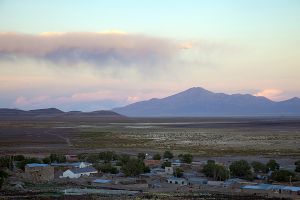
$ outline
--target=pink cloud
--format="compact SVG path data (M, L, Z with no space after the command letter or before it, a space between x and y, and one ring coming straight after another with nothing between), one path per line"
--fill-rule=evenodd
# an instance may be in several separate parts
M253 95L258 96L263 96L270 99L275 100L281 99L282 97L283 91L278 89L265 89Z

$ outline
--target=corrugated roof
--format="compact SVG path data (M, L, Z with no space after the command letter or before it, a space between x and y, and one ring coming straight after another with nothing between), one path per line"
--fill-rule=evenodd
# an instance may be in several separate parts
M97 170L93 167L84 167L86 168L82 168L70 169L70 171L71 171L75 174L86 173L93 172L97 172Z
M105 179L97 179L92 182L97 183L107 183L111 182L111 180Z
M45 167L50 165L47 164L33 163L32 163L28 164L25 165L28 167Z
M264 184L259 184L257 185L247 185L240 187L243 189L248 189L265 190L279 190L296 191L300 191L300 187L290 186L280 185Z

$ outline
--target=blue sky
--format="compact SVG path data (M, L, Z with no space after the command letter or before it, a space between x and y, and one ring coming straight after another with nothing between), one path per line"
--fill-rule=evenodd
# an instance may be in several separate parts
M0 92L3 97L0 101L0 107L17 107L27 109L41 107L56 107L67 110L78 109L85 110L106 109L154 97L163 97L194 86L201 86L210 90L231 93L248 93L265 96L277 101L300 95L300 0L164 0L160 1L148 0L125 0L121 1L111 0L76 0L0 0Z

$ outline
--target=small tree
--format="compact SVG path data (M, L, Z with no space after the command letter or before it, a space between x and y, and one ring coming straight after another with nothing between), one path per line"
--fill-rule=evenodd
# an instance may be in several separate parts
M15 155L14 158L15 161L20 161L25 160L25 159L24 155Z
M296 165L295 172L300 172L300 165Z
M47 164L51 163L51 159L48 157L44 157L46 158L43 158L42 162L43 160L43 163Z
M8 175L5 171L1 170L0 171L0 189L1 189L3 184L5 180L8 176Z
M273 172L272 171L271 179L275 181L282 182L286 182L291 181L289 180L295 177L295 174L294 173L287 170L277 170Z
M172 159L174 157L172 153L173 152L167 151L165 151L163 157L168 159Z
M127 162L127 163L123 165L122 169L123 173L127 176L136 176L144 172L145 168L145 166L144 162L138 159L133 159L135 158L131 159Z
M23 170L25 169L25 165L27 164L34 163L40 163L42 162L38 159L33 157L29 158L25 158L25 160L19 161L16 165L18 168Z
M161 155L158 153L154 155L153 158L155 160L161 160Z
M164 162L161 166L161 168L165 169L163 168L167 167L171 167L171 162L168 161Z
M208 161L206 165L204 165L202 172L208 177L210 177L214 179L214 180L218 180L223 181L229 178L229 172L223 165L219 165L217 164L213 161Z
M268 171L274 171L279 170L280 166L276 161L277 160L272 159L270 160L269 161L266 165Z
M257 173L266 173L267 171L267 167L266 165L262 163L257 161L253 161L251 164L252 167L254 172Z
M138 157L137 155L138 159L143 160L145 159L146 155L145 153L138 153Z
M193 160L193 156L190 154L181 154L178 156L181 161L181 162L190 164L190 162L191 164Z
M231 164L229 168L230 168L230 171L233 176L245 178L250 177L252 174L251 170L251 166L249 164L246 160L238 160L240 161L235 161Z
M115 167L110 163L105 163L103 164L95 164L93 165L97 170L102 172L105 173L117 174L118 172L117 168Z
M183 176L183 172L184 172L182 168L176 168L173 174L174 176L179 178Z
M65 155L57 154L50 154L49 159L50 157L51 162L55 162L60 163L66 162L66 158Z

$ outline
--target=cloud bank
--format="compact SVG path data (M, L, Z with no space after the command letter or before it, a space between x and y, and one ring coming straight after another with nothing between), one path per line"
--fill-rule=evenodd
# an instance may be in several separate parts
M45 60L56 63L78 64L82 62L92 64L98 67L103 67L108 65L113 66L154 66L168 62L177 54L180 49L174 42L165 39L135 34L129 34L122 32L112 31L114 32L105 32L93 33L89 32L59 33L44 33L37 35L14 33L0 33L0 56L13 57L26 57Z

